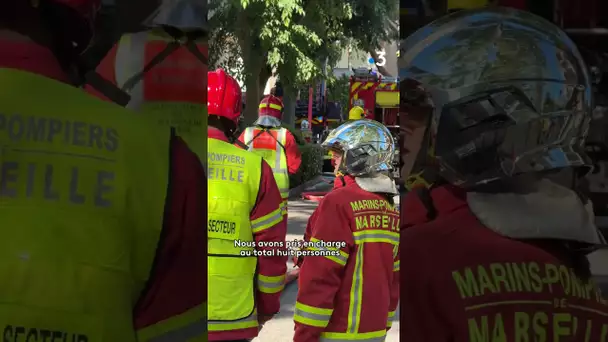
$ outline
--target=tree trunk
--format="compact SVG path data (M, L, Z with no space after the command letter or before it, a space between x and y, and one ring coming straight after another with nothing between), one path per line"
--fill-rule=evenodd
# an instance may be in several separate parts
M291 86L284 86L284 92L283 101L284 109L282 122L287 126L292 127L290 128L295 128L295 113L297 101L297 89Z
M389 77L394 77L384 66L380 66L376 65L378 72L384 76ZM374 60L375 61L379 60L378 55L373 49L370 49L369 53Z
M249 27L245 15L241 12L239 21L241 25L238 34L244 68L244 82L246 90L245 105L243 113L243 120L242 124L248 126L252 124L257 118L257 111L261 93L260 88L260 77L262 68L265 67L265 53L260 46L259 42L251 38L251 33L248 28Z
M266 63L265 67L260 68L259 78L260 96L263 95L266 85L269 79L272 75L272 69Z
M243 119L244 123L248 126L254 122L257 118L257 114L258 104L260 100L260 96L259 75L256 73L252 74L247 74L245 78L246 94L245 104L245 108L243 112ZM249 64L247 60L243 59L245 64L245 65ZM248 72L249 67L244 69Z

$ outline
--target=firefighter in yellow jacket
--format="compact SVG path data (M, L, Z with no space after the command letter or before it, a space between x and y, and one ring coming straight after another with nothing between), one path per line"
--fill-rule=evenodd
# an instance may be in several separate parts
M289 175L295 174L298 170L302 161L301 154L295 138L291 132L285 128L281 126L281 121L283 109L283 103L279 98L273 95L267 95L260 102L258 112L259 116L252 127L246 128L239 138L240 143L248 150L253 152L263 157L272 168L274 177L280 190L283 201L283 211L286 220L287 210L287 206L290 186L289 181Z
M2 150L0 156L0 278L0 331L4 341L142 342L147 341L206 341L205 231L201 228L205 222L205 173L198 158L170 131L115 105L92 97L70 83L68 75L77 57L88 45L93 33L94 14L100 5L100 0L42 0L38 1L6 1L0 5L0 139Z
M234 146L232 139L237 128L241 110L241 91L238 82L222 70L208 73L208 111L209 115L208 144L209 185L208 200L208 235L209 295L208 340L239 342L246 341L257 336L260 326L280 310L280 296L284 285L287 257L285 252L286 224L281 212L281 196L270 167L260 156ZM268 242L275 245L260 245ZM279 255L276 249L283 250Z

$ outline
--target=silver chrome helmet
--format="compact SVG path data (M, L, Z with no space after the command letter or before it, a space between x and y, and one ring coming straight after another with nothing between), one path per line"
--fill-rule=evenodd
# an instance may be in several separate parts
M207 31L207 2L199 0L162 0L162 4L143 22L143 25L151 28L156 27L167 26L186 31L197 31L202 30Z
M337 170L353 176L361 176L374 174L380 172L392 171L393 167L392 161L395 153L395 144L394 139L390 131L383 125L377 121L365 119L361 119L342 124L331 132L322 144L324 148L339 151L343 154L341 163Z

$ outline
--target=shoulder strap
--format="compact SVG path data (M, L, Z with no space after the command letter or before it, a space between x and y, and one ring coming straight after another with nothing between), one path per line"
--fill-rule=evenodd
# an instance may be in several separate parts
M120 106L125 107L130 102L131 96L120 88L100 75L97 71L93 70L85 74L85 83L98 91L108 98L113 102Z
M285 152L286 150L284 146L270 131L271 130L266 127L259 127L260 131L248 142L245 144L248 146L258 137L263 133L265 132L269 134L281 147ZM284 129L286 128L282 128L280 129Z
M249 148L249 146L248 146L238 139L237 140L236 138L234 143L245 150L248 150Z

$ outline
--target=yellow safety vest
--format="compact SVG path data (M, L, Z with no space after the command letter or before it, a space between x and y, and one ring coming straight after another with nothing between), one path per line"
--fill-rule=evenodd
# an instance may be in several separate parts
M245 151L226 142L210 138L208 142L209 149L207 159L208 173L208 331L223 331L257 327L258 323L255 308L255 289L257 258L253 253L253 235L258 225L265 222L250 222L250 214L256 203L261 176L261 156Z
M488 0L448 0L447 3L447 8L448 10L457 9L472 9L484 7L488 5Z
M171 337L197 330L203 333L206 304L138 332L134 331L132 313L135 302L141 295L149 278L161 231L167 194L170 141L169 130L146 122L114 104L101 101L74 87L30 73L0 68L0 192L0 213L3 237L0 241L0 278L0 326L5 340L41 341L48 340L101 342L174 341Z
M128 91L132 99L127 107L152 117L160 124L167 127L172 126L176 128L177 134L183 137L193 151L198 154L201 160L205 160L206 147L207 121L206 89L203 89L207 72L207 66L196 60L190 52L181 48L150 70L145 78ZM162 30L155 29L150 31L146 31L123 35L118 44L115 62L115 78L118 87L123 88L128 80L139 72L173 39ZM172 100L166 93L177 92L179 97L183 97L184 89L190 89L191 93L198 85L200 93L196 96L198 101ZM207 42L200 42L199 46L205 51Z
M244 132L244 141L247 145L249 150L263 157L266 162L271 166L272 170L283 200L287 202L289 195L289 178L286 153L285 149L287 129L281 128L268 129L268 133L260 133L263 129L256 127L247 127Z

